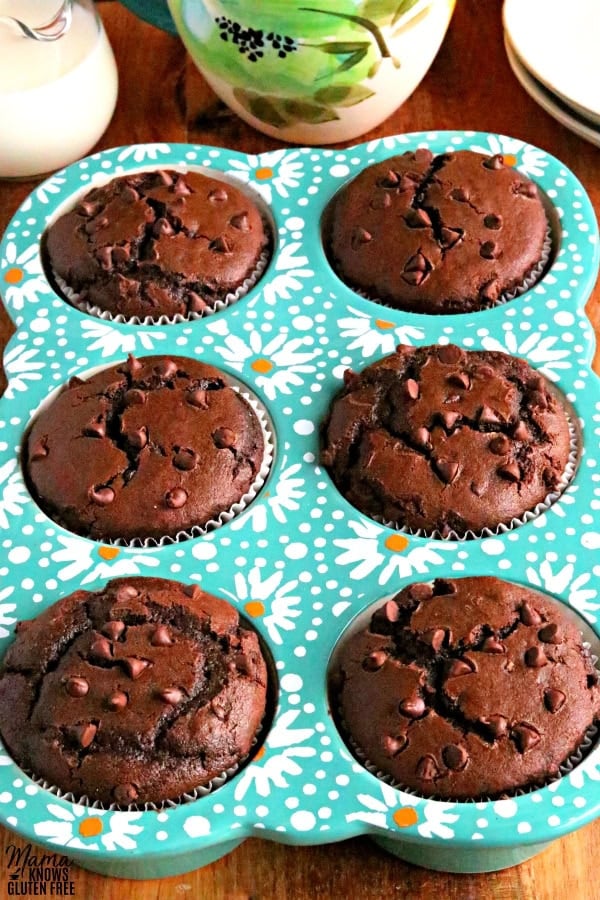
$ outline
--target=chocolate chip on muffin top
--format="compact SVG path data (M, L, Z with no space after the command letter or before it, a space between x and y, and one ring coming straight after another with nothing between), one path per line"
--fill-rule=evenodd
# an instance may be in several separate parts
M402 785L421 794L461 800L491 797L543 784L559 773L560 766L576 751L593 723L600 717L600 691L597 673L572 616L559 602L530 590L492 577L456 578L411 585L376 610L365 630L358 631L340 647L333 678L334 707L339 710L343 730L370 764Z
M45 250L49 266L83 301L115 315L143 318L201 313L237 290L254 272L269 242L260 213L252 199L232 185L199 173L179 173L172 170L130 174L93 189L71 210L51 225L46 235Z
M239 502L255 482L262 466L265 446L261 425L253 409L220 371L197 360L158 356L135 359L131 355L126 363L103 370L84 381L76 378L35 418L27 439L24 468L34 496L49 516L75 532L104 540L172 537L195 526L203 526Z
M370 297L400 309L426 313L462 313L489 307L505 294L519 290L533 271L537 270L543 258L548 229L545 212L536 185L516 170L504 165L502 156L489 157L470 151L450 152L435 156L425 148L388 159L367 168L336 195L326 226L326 244L334 270L345 283Z
M77 591L17 628L17 637L5 656L0 675L0 734L18 764L62 790L107 804L157 803L195 789L239 762L248 753L265 712L267 673L256 634L241 627L233 606L201 590L197 585L184 585L164 579L143 578L115 579L98 592Z
M570 453L569 423L565 409L547 381L524 361L496 351L465 351L454 345L415 348L401 345L394 354L373 364L358 374L346 372L345 388L333 402L323 429L322 459L342 494L362 512L402 527L462 536L469 531L477 533L520 518L560 487Z

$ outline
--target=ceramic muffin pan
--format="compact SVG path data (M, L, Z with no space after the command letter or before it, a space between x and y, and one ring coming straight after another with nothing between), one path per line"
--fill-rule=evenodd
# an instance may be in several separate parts
M144 878L175 874L205 865L252 835L293 844L319 844L367 833L399 857L433 868L478 872L513 865L600 814L600 747L593 750L570 774L539 790L499 801L456 803L427 800L388 786L362 768L349 752L328 710L326 679L330 657L344 630L363 609L414 581L446 576L493 575L547 592L573 608L600 635L600 599L600 389L590 364L595 337L583 311L598 271L598 231L591 204L582 186L558 160L524 142L482 132L403 134L345 150L284 149L255 156L194 145L153 144L114 149L83 160L42 183L15 213L0 250L0 288L16 329L3 358L9 385L0 406L0 647L8 646L17 618L29 618L60 597L81 587L95 589L117 575L152 575L193 582L232 601L259 631L277 669L276 709L269 731L250 762L224 785L203 798L160 811L108 811L76 805L37 786L4 752L0 757L0 821L26 838L52 850L61 848L83 866L105 874ZM553 381L571 403L581 423L580 459L574 480L547 512L507 533L466 541L437 540L403 534L366 518L342 498L318 462L320 424L348 366L358 370L402 344L449 343L469 349L494 349L520 356ZM256 499L235 519L202 537L151 548L110 546L71 534L45 516L28 493L20 467L20 446L31 418L50 393L69 379L122 361L129 353L189 355L216 365L243 383L265 404L275 428L275 455L269 478ZM319 222L334 193L367 164L423 145L435 153L464 148L498 154L537 183L547 198L553 234L553 259L543 278L522 296L490 310L448 317L406 314L360 298L333 274L324 255ZM80 313L54 292L41 265L40 239L47 225L92 186L133 170L167 168L203 170L243 185L261 202L274 227L275 251L262 280L245 297L225 310L197 321L161 326L117 324Z

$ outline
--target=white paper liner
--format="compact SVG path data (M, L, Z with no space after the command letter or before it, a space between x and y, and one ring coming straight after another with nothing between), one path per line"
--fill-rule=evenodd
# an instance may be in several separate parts
M515 517L508 523L501 523L494 528L485 528L478 532L468 530L462 535L452 530L443 536L439 530L413 529L385 519L381 516L369 516L375 521L387 527L412 536L438 540L463 542L469 540L491 537L506 533L536 518L549 510L552 505L558 500L573 479L578 465L580 453L579 433L570 415L566 413L569 428L570 446L568 459L557 489L549 494L531 510L526 511L520 518ZM565 400L561 397L561 403L565 406Z
M542 248L540 259L533 268L529 271L520 285L510 291L505 291L494 301L483 306L468 310L441 310L437 312L429 312L425 310L407 310L391 302L382 300L360 289L353 287L345 280L338 267L335 271L338 276L349 288L362 297L384 307L401 311L427 315L467 315L494 308L514 299L532 288L540 279L546 269L552 248L552 234L549 222Z
M371 761L353 738L338 705L337 710L338 727L345 742L357 760L369 773L388 785L405 793L428 800L469 804L497 800L498 796L481 795L471 799L454 800L434 794L425 795L395 780L392 775L382 771ZM599 726L593 722L586 731L578 747L560 766L558 775L549 775L543 783L502 792L502 798L517 797L532 793L558 781L567 775L587 757L597 743ZM591 644L583 639L582 644L584 655L590 659L600 679L600 669L598 665L598 657L591 651ZM381 600L361 613L360 620L371 620L371 611L381 606ZM567 608L567 612L576 615L574 610ZM596 646L600 646L598 637L596 637ZM586 628L591 631L586 622Z
M234 292L227 294L224 299L216 301L212 307L207 305L200 313L177 314L170 317L164 314L156 317L146 316L142 319L138 316L128 317L122 314L114 314L84 300L51 268L52 277L64 298L73 306L82 312L100 319L121 324L141 325L145 326L168 325L198 320L222 311L232 305L246 295L256 284L262 276L271 258L272 252L265 250L261 255L254 270Z

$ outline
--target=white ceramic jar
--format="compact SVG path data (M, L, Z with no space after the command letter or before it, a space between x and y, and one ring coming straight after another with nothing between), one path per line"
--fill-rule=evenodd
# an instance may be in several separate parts
M118 80L115 60L104 29L91 0L75 0L70 29L56 41L40 42L24 36L10 24L0 24L0 178L30 177L53 171L83 156L93 147L108 125L116 104ZM60 4L55 0L0 0L0 15L16 16L30 26L37 27L50 20Z

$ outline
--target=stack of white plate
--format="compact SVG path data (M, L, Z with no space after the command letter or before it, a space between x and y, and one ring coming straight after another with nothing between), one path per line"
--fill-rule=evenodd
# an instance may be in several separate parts
M600 0L523 0L505 0L503 12L505 48L512 70L523 87L541 107L563 125L595 145L600 146Z

